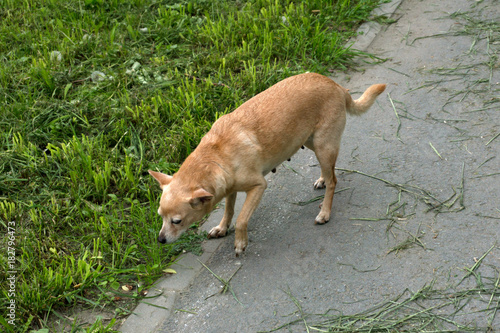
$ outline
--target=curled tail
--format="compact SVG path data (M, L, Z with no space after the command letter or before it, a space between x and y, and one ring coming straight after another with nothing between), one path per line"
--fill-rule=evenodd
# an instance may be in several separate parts
M355 115L360 115L367 111L372 105L377 97L385 90L386 86L385 84L374 84L365 91L359 99L353 100L348 92L346 92L346 109L348 113Z

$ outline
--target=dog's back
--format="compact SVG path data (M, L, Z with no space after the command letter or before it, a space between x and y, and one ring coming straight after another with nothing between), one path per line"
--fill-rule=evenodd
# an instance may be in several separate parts
M242 253L248 244L247 227L248 220L257 206L267 185L264 176L304 146L314 151L321 168L321 176L314 184L314 188L326 188L321 210L315 220L319 224L326 223L330 218L333 197L336 184L335 165L346 120L346 112L359 115L367 110L374 102L375 98L385 90L385 84L373 85L357 100L353 100L347 90L328 78L319 74L307 73L285 79L247 101L234 111L217 120L192 154L188 157L174 177L152 173L163 188L160 212L164 222L159 237L159 241L173 241L196 220L211 210L222 198L226 196L226 209L220 224L209 232L210 237L220 237L226 234L233 215L236 192L246 192L247 196L236 223L235 232L235 251L237 255Z

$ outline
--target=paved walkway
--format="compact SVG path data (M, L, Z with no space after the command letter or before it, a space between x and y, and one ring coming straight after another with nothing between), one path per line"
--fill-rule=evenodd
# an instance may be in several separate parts
M163 290L162 296L148 301L162 307L141 304L122 327L122 332L253 332L273 330L299 332L324 330L341 325L345 331L353 331L354 314L359 325L390 327L400 321L416 331L438 329L467 331L475 327L500 331L500 275L500 135L500 78L497 54L500 44L500 7L498 1L444 0L404 0L394 14L395 23L383 28L366 50L388 60L375 65L362 64L361 71L335 75L334 79L349 89L355 97L372 83L388 83L388 88L369 112L360 117L349 117L337 167L338 184L330 222L324 225L313 225L319 202L305 203L324 193L313 189L312 185L320 172L311 151L303 150L267 178L270 185L249 224L249 245L244 256L236 259L233 251L234 231L224 239L207 241L204 257L185 256L176 267L179 274L160 280L156 290ZM217 224L221 214L218 210L203 228L209 229ZM214 275L229 281L230 290L221 294L222 284ZM213 273L202 267L198 260L205 262Z

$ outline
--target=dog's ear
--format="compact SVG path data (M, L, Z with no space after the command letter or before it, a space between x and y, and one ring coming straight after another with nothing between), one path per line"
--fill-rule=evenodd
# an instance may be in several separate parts
M192 196L189 202L193 208L201 207L200 205L206 204L206 203L210 202L213 198L213 194L212 194L205 190L201 188L196 190L192 193Z
M167 175L160 172L156 172L151 170L148 170L149 174L157 180L159 184L161 189L162 189L167 185L169 184L172 179L172 176Z

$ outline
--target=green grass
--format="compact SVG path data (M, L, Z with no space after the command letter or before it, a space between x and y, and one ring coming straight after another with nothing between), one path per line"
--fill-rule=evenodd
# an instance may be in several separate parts
M358 24L367 19L379 0L297 1L254 0L249 2L204 0L194 1L130 0L0 0L0 230L0 255L1 271L0 324L8 331L23 332L47 327L47 318L75 305L95 307L116 306L106 293L126 284L136 286L132 300L155 281L183 249L198 248L201 237L196 235L196 226L176 244L161 246L155 241L162 221L156 214L159 190L146 171L152 169L173 173L219 116L231 111L248 98L288 76L307 71L321 72L348 67L356 56L367 56L345 46ZM9 325L7 306L13 298L15 302L16 326ZM15 296L10 296L6 280L15 275ZM94 326L103 332L112 329L99 321Z

